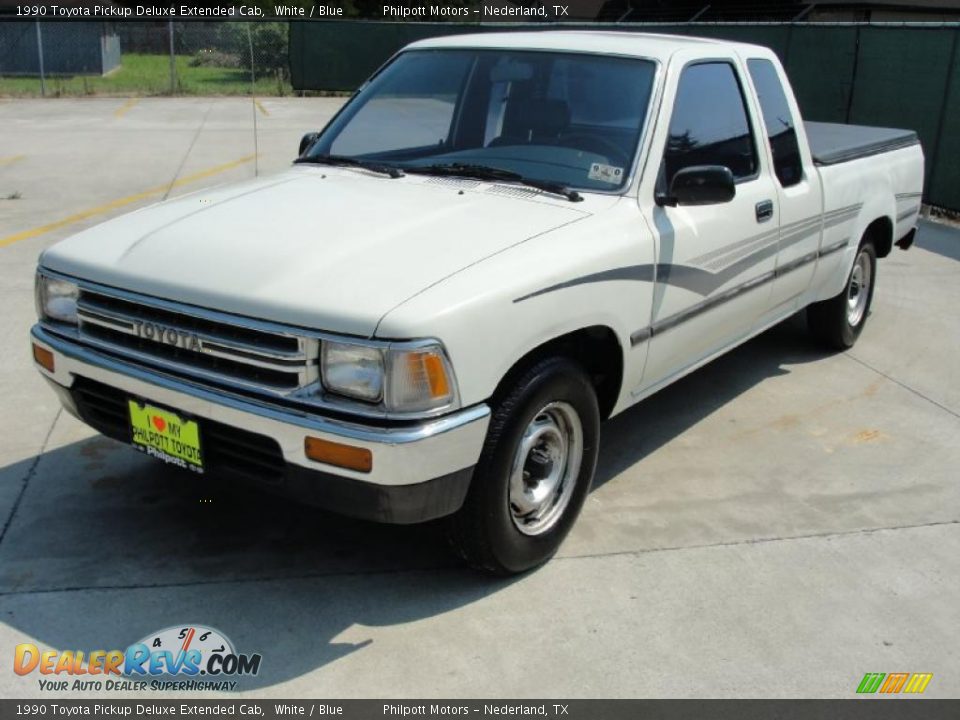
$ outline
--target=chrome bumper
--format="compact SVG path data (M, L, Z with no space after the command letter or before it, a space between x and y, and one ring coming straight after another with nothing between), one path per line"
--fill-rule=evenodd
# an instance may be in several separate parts
M442 417L402 426L378 427L333 419L214 389L130 363L50 332L38 324L31 329L32 342L52 352L55 359L55 373L38 366L38 370L57 386L68 390L78 377L86 378L198 418L204 418L272 438L278 443L286 463L296 468L352 480L363 484L388 488L413 485L453 475L464 476L477 462L486 434L490 413L488 405L476 405ZM306 435L370 449L374 464L369 474L315 462L305 457L304 442ZM60 396L68 410L75 414L67 393L61 392ZM317 483L323 482L323 476L317 475Z

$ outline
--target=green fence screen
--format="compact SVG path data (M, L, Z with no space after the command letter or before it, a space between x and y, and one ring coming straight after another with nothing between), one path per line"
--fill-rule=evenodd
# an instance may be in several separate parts
M938 206L960 211L960 54L958 48L960 29L955 25L904 26L880 25L751 24L692 24L684 25L605 25L602 29L682 34L733 40L764 45L775 51L786 67L805 118L813 120L906 128L918 131L926 158L925 202ZM353 90L402 46L421 38L461 33L532 29L544 30L543 26L357 22L291 22L290 27L290 58L292 85L297 90Z

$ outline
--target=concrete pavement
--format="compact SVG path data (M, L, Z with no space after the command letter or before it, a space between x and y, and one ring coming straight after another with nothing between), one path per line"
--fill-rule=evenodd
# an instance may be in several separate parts
M295 154L300 134L324 125L341 100L263 99L261 111L244 99L142 99L118 113L124 99L0 101L0 162L0 184L0 285L6 308L0 319L0 424L0 668L0 697L39 696L36 676L21 679L9 671L14 646L22 641L59 649L121 648L160 628L193 622L220 628L244 651L264 654L264 673L241 686L250 695L333 697L501 696L546 697L739 696L851 697L864 672L933 672L928 697L960 696L960 487L960 386L955 375L960 342L960 231L924 222L916 248L882 260L872 316L854 351L830 356L813 347L798 319L781 325L605 425L598 480L579 522L556 560L528 577L495 582L460 569L446 554L437 528L378 526L344 519L217 483L198 484L97 435L64 413L31 364L26 337L34 318L32 286L36 256L47 245L109 216L210 184L253 176L253 115L257 112L259 172L282 170Z

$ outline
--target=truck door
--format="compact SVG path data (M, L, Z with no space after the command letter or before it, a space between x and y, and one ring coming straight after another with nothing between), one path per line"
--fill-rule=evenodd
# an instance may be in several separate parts
M803 293L809 288L815 270L821 230L822 199L820 178L815 169L804 137L800 137L797 128L798 115L796 104L785 83L782 71L771 59L756 57L747 60L747 69L758 99L768 144L769 158L773 168L780 215L780 231L775 278L773 282L768 319L774 319L799 308Z
M777 249L778 219L776 192L765 155L761 150L743 81L736 58L691 62L681 69L671 110L664 110L669 119L667 133L659 129L651 148L662 148L662 156L651 155L648 171L657 172L657 190L652 198L641 188L641 203L657 237L657 259L653 309L650 326L635 335L635 341L646 335L650 345L643 386L649 389L747 334L768 305ZM703 165L724 166L732 171L737 185L734 199L724 203L670 207L655 199L667 191L674 174L684 168Z

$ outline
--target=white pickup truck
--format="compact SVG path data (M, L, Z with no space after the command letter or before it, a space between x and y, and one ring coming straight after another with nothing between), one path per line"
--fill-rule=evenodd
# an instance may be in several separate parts
M446 37L413 43L383 66L319 133L305 135L295 165L281 174L168 200L81 232L42 253L37 278L38 323L32 330L33 358L68 410L97 430L184 469L239 477L344 514L409 524L443 517L453 548L474 565L500 574L524 571L550 558L574 523L594 478L601 422L805 307L812 333L832 348L850 348L865 325L876 281L877 259L913 241L921 200L924 156L911 131L803 123L782 67L772 52L760 46L646 34L559 31Z

